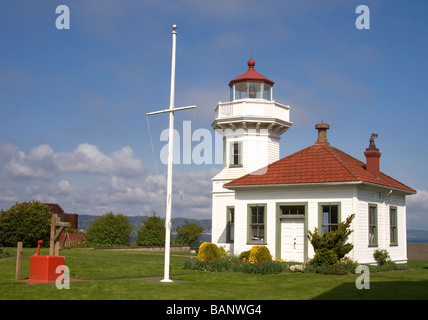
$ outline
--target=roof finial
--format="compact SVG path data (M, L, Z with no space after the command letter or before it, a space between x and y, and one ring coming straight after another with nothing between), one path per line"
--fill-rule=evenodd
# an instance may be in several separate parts
M251 56L250 61L249 59L247 63L249 67L249 69L254 69L255 63L255 62L252 58Z

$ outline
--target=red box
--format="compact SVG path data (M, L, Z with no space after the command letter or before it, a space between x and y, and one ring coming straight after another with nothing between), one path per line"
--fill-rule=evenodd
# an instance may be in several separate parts
M60 276L62 272L60 273L56 273L56 268L61 265L65 265L65 258L61 256L36 255L35 255L30 257L30 275L29 279L32 280L43 281L48 282L55 281Z

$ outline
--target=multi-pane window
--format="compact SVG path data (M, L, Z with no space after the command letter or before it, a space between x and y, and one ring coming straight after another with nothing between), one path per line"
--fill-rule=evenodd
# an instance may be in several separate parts
M390 207L390 231L390 244L393 245L397 245L398 243L397 223L397 208L393 207Z
M281 215L304 215L305 213L305 206L303 205L281 205L279 207L281 211Z
M251 205L250 208L250 223L249 228L250 236L249 240L253 242L264 242L265 240L265 206L263 205Z
M339 206L337 205L321 205L321 215L322 222L321 226L322 234L328 233L328 232L337 230L338 229L339 217Z
M227 218L226 237L226 242L229 243L233 243L234 241L234 225L235 215L235 211L234 207L228 207L227 210Z
M373 205L369 205L369 215L368 219L369 231L368 229L369 237L369 246L377 246L377 206Z
M242 166L242 142L239 142L235 141L230 144L230 166Z
M272 86L268 84L264 83L254 82L245 82L241 83L234 84L231 88L230 93L230 100L236 100L249 98L254 99L264 99L270 101L272 100Z

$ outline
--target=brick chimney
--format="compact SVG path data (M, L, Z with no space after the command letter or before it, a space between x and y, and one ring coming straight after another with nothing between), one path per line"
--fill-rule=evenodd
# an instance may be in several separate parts
M324 123L321 120L321 123L316 124L315 127L318 131L318 139L316 143L324 143L328 145L329 145L327 138L327 131L330 127L328 124Z
M375 175L378 179L380 176L380 161L381 153L378 148L377 149L374 141L378 136L379 135L373 133L370 139L370 143L369 146L364 153L366 157L366 170L371 173Z

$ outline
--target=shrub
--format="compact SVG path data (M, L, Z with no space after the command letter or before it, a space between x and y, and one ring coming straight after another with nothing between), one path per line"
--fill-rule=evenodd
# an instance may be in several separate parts
M220 254L220 250L216 244L208 242L203 242L199 248L198 257L199 260L210 261L220 258L221 252Z
M321 236L318 232L318 228L315 228L314 232L308 231L308 237L315 251L323 248L332 250L336 253L338 260L340 260L345 257L346 254L352 250L353 246L354 245L345 243L348 237L353 231L349 229L352 221L356 214L352 214L345 221L338 224L338 230L332 231L325 233Z
M165 243L165 223L159 218L161 217L153 216L147 218L143 223L143 225L139 228L137 237L136 241L137 245L142 246L163 246Z
M338 260L338 257L334 250L323 248L315 251L315 255L313 259L311 260L311 264L315 265L320 266L324 264L327 268L333 268L336 264Z
M239 258L240 260L245 259L245 260L249 260L250 254L250 250L246 251L244 251L240 253Z
M336 269L339 270L343 271L343 273L348 274L354 274L356 269L359 265L359 263L349 258L345 258L336 264Z
M221 258L225 258L229 256L230 250L227 250L227 252L225 246L220 246L219 248L220 252L220 256Z
M36 247L38 240L43 240L45 245L49 245L50 235L50 222L52 214L48 206L38 201L17 203L6 211L1 210L0 215L0 240L4 245L13 247L16 246L18 241L22 241L25 248L26 247Z
M379 249L375 251L373 255L374 258L377 262L379 266L383 266L390 258L389 254L386 249L380 250Z
M115 215L111 212L110 212L93 221L88 229L87 235L87 241L89 245L94 246L102 247L125 246L129 244L128 237L132 230L132 226L128 218L121 214Z
M175 241L177 244L184 245L189 245L192 243L197 241L201 234L204 230L204 228L196 223L192 222L185 221L185 224L176 228L177 232L176 238Z
M269 262L267 261L272 261L272 257L269 250L266 246L259 245L257 246L253 246L250 251L249 260L250 264Z

